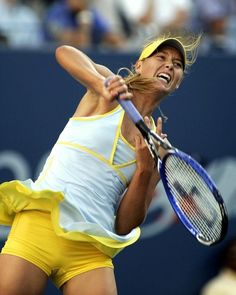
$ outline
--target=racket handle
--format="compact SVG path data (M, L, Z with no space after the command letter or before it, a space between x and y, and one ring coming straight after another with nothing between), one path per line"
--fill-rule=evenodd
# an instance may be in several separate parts
M133 104L130 100L122 100L118 98L117 99L117 100L122 107L128 115L130 118L134 123L134 124L138 124L141 121L143 121L143 119L142 117Z
M150 134L151 134L156 141L166 150L174 148L169 144L170 143L164 141L160 136L148 128L144 121L142 117L136 108L133 104L131 100L122 100L118 98L117 99L117 100L122 107L126 112L130 118L138 128L144 137L145 138L147 138L149 133Z
M140 131L144 138L148 138L148 134L150 133L150 130L145 123L142 116L141 115L133 104L131 100L122 100L118 98L116 99L128 115L129 117Z

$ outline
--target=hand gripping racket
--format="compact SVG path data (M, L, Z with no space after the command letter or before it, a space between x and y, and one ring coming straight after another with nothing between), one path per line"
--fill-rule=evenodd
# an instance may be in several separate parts
M142 117L130 100L122 100L118 98L118 101L139 130L144 138L155 161L159 168L160 175L164 186L165 191L173 208L180 220L184 225L196 238L199 242L207 246L215 244L222 240L227 232L228 222L226 208L223 200L214 182L201 165L190 156L179 150L163 140L160 136L150 129L145 123ZM155 143L156 143L166 150L164 158L160 161L158 154Z

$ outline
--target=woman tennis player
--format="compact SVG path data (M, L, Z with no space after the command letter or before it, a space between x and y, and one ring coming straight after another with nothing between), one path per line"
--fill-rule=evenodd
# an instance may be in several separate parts
M95 63L78 49L63 45L56 50L56 59L65 70L87 89L74 114L69 120L54 146L38 179L34 182L30 180L6 182L0 185L0 223L13 226L0 256L0 295L35 295L42 294L49 277L65 295L117 295L112 258L127 246L137 241L140 235L139 227L145 218L156 186L160 178L153 159L141 135L116 100L118 93L121 99L131 99L148 124L154 127L160 136L165 137L162 133L162 120L158 119L156 128L150 115L160 104L163 99L178 88L188 67L195 61L200 37L185 38L172 35L167 35L153 40L145 46L131 73L125 78L114 74L104 66Z

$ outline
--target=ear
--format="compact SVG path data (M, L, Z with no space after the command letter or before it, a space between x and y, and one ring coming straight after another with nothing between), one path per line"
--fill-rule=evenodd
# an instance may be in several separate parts
M177 90L180 86L182 82L184 77L182 77L178 82L176 86L176 88Z
M138 60L135 64L135 69L136 73L141 74L142 65L142 61Z

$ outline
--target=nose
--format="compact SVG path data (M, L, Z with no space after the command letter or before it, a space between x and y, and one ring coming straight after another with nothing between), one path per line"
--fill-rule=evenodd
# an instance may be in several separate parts
M173 69L174 66L172 62L171 61L167 61L165 65L166 68L169 69Z

